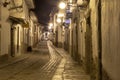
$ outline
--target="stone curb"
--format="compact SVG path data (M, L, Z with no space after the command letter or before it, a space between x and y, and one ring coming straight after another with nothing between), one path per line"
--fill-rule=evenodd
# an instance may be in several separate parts
M52 44L53 49L63 58L64 58L60 53L58 49L57 51L57 48L53 45L54 44L50 41Z

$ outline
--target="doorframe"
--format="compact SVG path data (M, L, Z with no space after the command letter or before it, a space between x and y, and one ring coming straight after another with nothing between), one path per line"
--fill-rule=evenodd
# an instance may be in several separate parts
M102 16L101 11L101 0L99 0L98 5L98 62L99 70L99 74L98 72L99 78L97 79L102 80L102 33L101 30L102 32L101 26L102 28L101 24L102 20L101 22L102 19L101 14Z
M15 34L14 36L14 34L15 30L14 32L15 28L14 26L15 24L13 21L11 24L11 55L10 53L11 57L15 57L15 52L14 39Z

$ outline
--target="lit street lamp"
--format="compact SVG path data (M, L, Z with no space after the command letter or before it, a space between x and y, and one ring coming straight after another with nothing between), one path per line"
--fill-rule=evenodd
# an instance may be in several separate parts
M53 24L51 23L49 23L49 26L53 26Z
M50 29L52 29L52 26L47 27Z
M61 19L59 17L57 20L58 23L61 23Z
M50 29L48 30L52 29L53 25L53 23L49 23L48 29Z
M64 2L60 2L59 5L60 10L61 9L65 9L66 5Z

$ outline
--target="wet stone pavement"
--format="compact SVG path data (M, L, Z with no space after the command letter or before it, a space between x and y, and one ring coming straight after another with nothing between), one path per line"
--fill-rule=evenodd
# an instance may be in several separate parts
M54 76L53 76L52 80L90 80L90 76L86 74L82 67L83 66L81 66L71 58L69 54L64 50L60 48L56 48L56 49L61 56L63 57L60 64L59 65Z
M0 67L0 80L51 80L51 79L54 74L54 70L55 72L56 67L58 64L60 59L58 55L54 53L53 52L49 54L48 46L46 45L48 45L47 42L43 41L44 42L40 42L34 49L33 47L33 52L29 53L24 56L26 57L21 60L22 59L20 59L15 62L11 63L11 64ZM2 65L1 63L0 65Z
M41 41L33 50L31 53L27 53L27 54L21 57L16 61L8 65L5 65L1 67L2 64L0 62L0 80L90 80L89 77L89 75L86 75L83 69L76 63L78 62L73 61L71 57L62 49L58 48L55 48L50 41L46 42L47 41Z

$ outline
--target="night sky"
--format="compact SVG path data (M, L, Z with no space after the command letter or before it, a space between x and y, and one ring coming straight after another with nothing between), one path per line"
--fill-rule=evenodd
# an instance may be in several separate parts
M54 7L57 7L58 1L59 0L35 0L35 12L38 18L39 22L40 23L44 25L48 25L47 24L50 18L49 19L49 15L51 11Z

